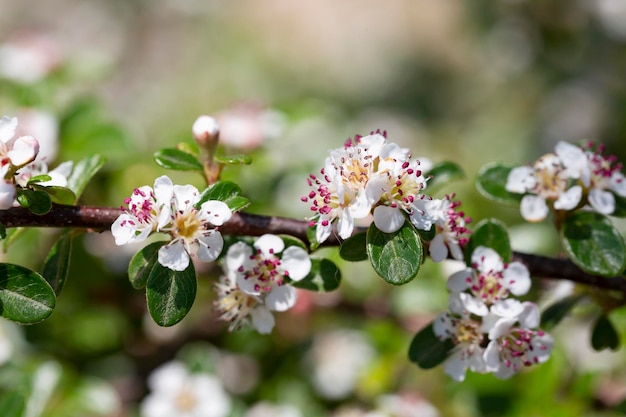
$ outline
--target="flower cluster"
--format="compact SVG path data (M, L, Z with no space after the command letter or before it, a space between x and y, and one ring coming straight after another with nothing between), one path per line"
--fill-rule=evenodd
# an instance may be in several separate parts
M122 206L123 213L116 219L111 228L116 244L120 245L144 241L152 232L170 233L171 241L158 250L158 263L175 271L184 271L189 265L191 257L197 256L199 260L212 263L219 255L223 247L223 239L217 228L230 219L232 212L224 202L213 200L206 201L199 205L200 199L200 192L193 185L174 185L169 177L161 176L155 180L154 187L144 186L135 189L131 197L125 200L126 207Z
M553 343L551 336L538 329L539 321L539 313L536 304L529 302L522 302L508 296L513 295L524 295L530 288L530 276L526 266L518 262L505 264L495 250L480 245L472 254L472 265L454 274L449 278L447 286L450 292L449 312L441 313L434 322L433 331L440 340L451 339L455 346L444 367L446 372L457 381L462 381L468 368L472 371L482 373L493 373L498 377L503 379L508 378L523 367L545 362L549 357Z
M0 120L0 209L7 209L14 206L17 194L16 185L25 187L31 178L38 175L45 174L52 178L48 181L38 182L38 185L67 187L67 178L72 170L72 162L65 162L55 169L49 172L46 161L42 159L36 159L39 153L39 142L30 135L20 136L16 134L18 127L18 119L14 117L3 116Z
M460 203L451 201L451 197L436 201L422 192L428 183L423 173L431 167L430 162L411 158L408 150L400 147L396 144L387 142L386 133L378 131L364 137L357 135L354 140L348 140L343 147L331 151L319 176L311 174L307 181L312 190L300 199L310 204L310 210L314 212L309 226L316 226L316 240L321 243L329 237L336 221L338 235L345 240L353 233L355 221L372 217L376 227L384 233L393 233L404 225L406 218L418 229L429 230L434 226L439 234L433 242L434 260L439 261L448 256L448 248L454 258L463 259L460 247L465 241L460 235L468 232L464 225L468 220L455 210Z
M540 221L545 219L551 207L555 210L572 210L588 204L594 211L603 214L612 214L615 209L615 194L626 198L626 180L621 171L622 165L616 162L615 156L602 156L603 146L595 146L590 142L585 149L565 142L559 142L555 148L555 152L543 156L530 167L526 166L514 168L509 174L506 185L506 190L514 193L525 194L521 202L521 215L528 221Z
M222 314L221 318L231 322L229 329L239 328L245 324L250 324L261 333L270 333L275 323L271 311L286 311L296 303L296 292L294 287L289 284L289 280L300 281L308 275L311 269L311 261L307 252L298 246L285 247L283 240L278 236L267 234L257 239L252 247L245 242L237 242L228 249L224 264L225 274L216 285L218 296L214 306Z

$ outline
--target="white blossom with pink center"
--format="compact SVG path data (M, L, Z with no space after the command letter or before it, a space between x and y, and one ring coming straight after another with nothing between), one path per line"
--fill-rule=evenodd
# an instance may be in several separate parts
M197 208L196 204L200 201L200 194L196 187L189 185L168 185L164 189L164 193L171 194L170 222L164 227L159 227L160 232L170 233L172 239L170 243L160 248L158 254L158 262L162 265L175 271L183 271L189 266L190 258L197 256L200 261L211 262L217 259L223 248L223 240L220 232L215 227L223 224L231 218L232 212L228 206L223 201L211 200L204 202Z
M484 349L482 345L485 338L485 332L480 321L473 319L468 315L458 317L447 312L438 315L433 324L433 332L440 340L451 339L455 346L444 365L444 371L455 380L460 382L465 379L466 371L469 369L474 372L483 373L487 371L486 365L483 357L484 353Z
M266 234L257 239L254 244L254 249L244 242L237 242L229 248L225 260L225 265L228 270L235 272L235 280L239 289L245 293L260 298L269 310L278 311L286 311L294 305L296 300L296 292L294 287L288 284L288 280L299 281L306 277L311 269L311 261L308 254L303 248L296 246L290 246L285 249L285 244L281 238L270 234Z
M19 169L15 176L15 180L18 185L25 187L30 179L36 176L44 174L50 176L51 179L47 181L38 182L38 185L45 186L50 186L67 187L67 181L73 169L73 161L67 161L60 164L55 168L51 170L48 169L48 164L43 160L37 160Z
M442 199L422 200L422 210L429 216L435 227L435 236L429 244L429 251L431 259L435 262L439 262L447 258L449 253L454 259L463 260L464 255L462 248L468 241L467 235L471 232L465 227L467 223L471 223L471 218L465 216L464 212L457 210L461 203L457 201L452 201L453 195Z
M523 306L523 311L516 317L505 317L498 320L490 330L488 336L490 340L484 354L485 363L489 371L494 373L498 378L507 379L523 368L542 363L548 360L553 346L553 338L542 330L533 330L539 325L539 314L537 306L533 303L525 302Z
M224 390L219 380L215 376L205 373L190 373L186 366L180 362L174 361L165 364L153 371L147 381L150 392L140 405L140 416L145 417L227 417L231 410L231 399Z
M447 287L452 293L450 300L460 300L460 304L456 304L451 301L451 306L459 305L452 310L460 313L464 311L480 316L484 316L491 313L504 317L513 317L519 315L522 310L522 305L517 299L507 299L509 294L522 295L527 293L531 284L529 271L526 266L519 262L514 262L507 264L503 263L501 257L491 248L480 246L474 250L472 257L472 267L464 269L451 275L447 283Z
M149 186L143 186L135 189L132 195L124 201L126 207L122 206L121 208L123 212L112 225L111 230L117 245L122 245L131 243L144 241L148 236L152 232L158 231L164 227L170 222L171 214L172 182L167 176L161 176L154 181L154 189Z
M532 168L526 166L514 168L509 174L505 188L512 193L526 194L522 199L520 208L522 216L525 220L533 222L540 221L547 217L549 210L548 202L557 210L571 210L577 207L582 197L582 187L578 185L571 185L572 180L580 176L581 154L574 153L568 148L558 147L555 154L549 154L545 155L535 162Z

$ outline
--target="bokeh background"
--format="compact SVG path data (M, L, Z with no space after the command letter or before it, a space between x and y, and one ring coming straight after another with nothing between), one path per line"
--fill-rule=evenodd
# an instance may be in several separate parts
M493 216L509 225L514 249L553 256L559 253L558 234L547 224L524 225L516 207L498 206L477 194L472 181L480 167L493 160L525 164L552 150L557 141L601 141L609 152L626 161L626 2L620 0L532 1L324 0L311 1L139 0L0 0L0 114L18 115L21 129L41 140L51 166L97 153L107 156L107 164L81 199L87 205L119 206L132 190L166 173L151 160L155 150L192 140L191 125L201 113L219 117L226 152L251 153L253 165L227 168L223 177L238 182L252 202L248 212L304 218L309 213L299 197L307 192L306 175L319 170L329 149L340 147L347 138L379 129L388 131L389 139L432 161L453 161L463 166L468 179L451 184L440 193L455 193L474 222ZM447 306L445 279L455 265L426 263L415 281L397 289L382 282L366 263L350 264L340 261L333 249L323 252L340 264L344 279L340 289L329 294L300 293L296 308L279 316L273 335L262 336L248 330L231 333L212 311L213 284L220 266L205 267L200 278L200 292L190 316L173 328L159 329L146 317L144 293L132 290L125 274L128 260L138 248L116 248L109 232L82 235L75 239L70 276L53 315L43 323L24 328L2 321L1 333L8 353L0 371L2 392L21 391L28 400L28 416L139 416L138 406L148 391L145 380L155 368L176 358L196 370L218 375L233 403L232 416L594 416L623 415L618 406L626 397L624 351L594 353L589 346L589 326L599 309L585 305L553 331L558 339L551 361L503 383L489 375L470 375L461 385L448 378L440 368L424 371L407 361L407 349L413 334ZM38 269L58 233L53 230L29 230L2 255L5 260ZM533 297L543 304L571 288L537 280ZM203 186L199 176L169 171L175 182ZM625 315L618 308L610 316L622 334L626 333Z

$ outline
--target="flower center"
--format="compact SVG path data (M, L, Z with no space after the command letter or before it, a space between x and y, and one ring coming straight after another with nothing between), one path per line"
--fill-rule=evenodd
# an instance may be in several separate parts
M455 343L472 344L479 345L482 340L482 336L479 330L479 323L473 320L462 319L455 323L456 333L454 339L453 339Z
M198 402L196 397L193 392L188 389L183 389L176 395L175 400L176 408L182 412L190 412L194 410Z
M264 254L258 249L256 253L250 256L251 260L255 261L255 265L250 269L244 272L242 266L239 272L243 272L245 279L252 279L256 280L255 291L268 292L272 289L272 284L281 285L284 283L283 278L288 275L288 271L282 271L277 268L281 265L281 260L274 256L270 258L266 258Z
M532 344L532 340L536 333L539 337L544 333L541 331L535 332L535 331L517 328L511 330L508 334L500 338L500 352L502 360L505 366L511 367L516 371L522 366L530 366L538 362L537 352L532 351L536 349ZM538 350L546 350L547 346L541 345Z
M194 239L198 232L198 231L202 229L202 224L197 218L195 210L191 210L190 212L177 217L176 216L174 227L175 225L176 234L181 237L185 239Z
M534 167L537 180L534 190L535 193L551 200L557 200L566 189L568 184L567 178L563 175L563 169L553 155L549 154L541 158L536 162Z

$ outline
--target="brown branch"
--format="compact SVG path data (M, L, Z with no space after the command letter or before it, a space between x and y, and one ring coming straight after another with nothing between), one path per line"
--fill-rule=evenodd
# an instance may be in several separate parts
M0 211L0 224L7 228L16 227L63 227L84 228L100 231L109 229L117 217L122 213L120 209L102 207L54 205L49 213L42 215L36 215L24 208L18 207ZM526 263L533 277L553 279L564 279L599 288L618 291L626 293L626 279L622 277L607 278L586 273L582 271L570 261L566 259L557 259L516 252L513 259ZM307 222L303 220L243 213L235 213L229 221L218 229L226 235L253 236L259 236L266 233L275 234L287 234L298 238L308 243L307 232ZM338 246L340 242L335 233L323 245L328 246ZM365 230L359 228L355 233Z

